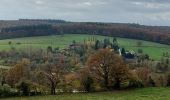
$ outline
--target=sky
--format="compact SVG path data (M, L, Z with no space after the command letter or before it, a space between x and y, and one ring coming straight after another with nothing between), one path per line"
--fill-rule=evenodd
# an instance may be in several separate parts
M69 21L84 22L103 22L124 23L134 23L146 25L147 25L170 26L170 0L0 0L0 19L3 20L11 20L23 18L32 19L60 19Z

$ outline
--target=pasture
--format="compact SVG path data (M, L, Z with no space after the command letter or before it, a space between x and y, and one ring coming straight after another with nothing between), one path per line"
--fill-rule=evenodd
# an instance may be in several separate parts
M170 94L170 89L168 88L142 88L144 89L128 90L120 91L104 92L93 93L75 94L69 94L55 95L43 96L27 97L22 97L8 98L4 99L3 97L3 100L169 100L170 97L169 92Z
M63 36L59 35L46 36L32 37L19 38L13 39L0 40L0 51L5 50L9 50L13 47L17 49L24 49L28 50L33 49L37 49L41 48L42 49L46 49L48 46L52 46L54 48L58 48L56 47L63 48L67 48L69 44L71 44L74 39L77 42L83 43L85 39L86 40L87 40L92 37L91 35L87 35L73 34L67 34ZM131 39L121 38L117 38L118 42L121 47L123 47L128 50L132 50L137 51L139 48L143 50L143 52L149 55L150 55L150 57L156 60L160 60L163 53L164 52L169 52L170 54L170 46L168 45L167 45L156 43L146 41ZM99 40L103 40L105 38L110 38L110 41L112 41L112 37L108 37L102 36L94 35L95 38ZM138 42L141 41L142 43L141 47L137 46L137 42ZM11 44L8 43L11 42Z

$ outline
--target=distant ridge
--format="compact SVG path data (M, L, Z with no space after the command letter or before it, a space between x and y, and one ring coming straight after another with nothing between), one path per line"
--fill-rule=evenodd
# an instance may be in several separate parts
M68 22L64 20L60 20L50 19L20 19L17 21L40 21L45 22L58 23L65 23Z
M57 34L94 34L99 35L110 36L126 38L136 39L149 41L156 42L164 44L169 44L170 46L170 27L168 26L149 26L137 24L125 23L112 23L92 22L71 22L63 20L43 19L21 19L17 20L0 20L0 39L4 39L21 37L40 36L54 35Z

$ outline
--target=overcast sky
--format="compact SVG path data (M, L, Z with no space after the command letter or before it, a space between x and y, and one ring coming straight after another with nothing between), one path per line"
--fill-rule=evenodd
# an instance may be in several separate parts
M78 21L85 22L83 21L103 22L110 22L131 23L136 23L148 25L166 25L170 26L170 0L0 0L0 19L17 19L21 18L48 19L61 19L69 21Z

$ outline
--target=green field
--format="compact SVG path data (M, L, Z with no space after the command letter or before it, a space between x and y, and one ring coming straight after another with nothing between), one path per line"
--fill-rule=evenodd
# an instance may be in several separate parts
M9 69L11 67L7 66L4 66L0 65L0 69Z
M96 93L80 94L67 94L51 96L44 96L28 97L20 97L12 98L2 99L5 100L169 100L170 98L170 89L168 88L146 88L142 89L132 90L120 91L106 92Z
M18 49L25 49L29 50L30 49L41 48L43 49L49 47L47 46L52 46L53 48L58 47L63 48L68 47L69 44L74 40L76 40L78 42L82 42L86 39L87 40L92 36L90 35L82 35L69 34L62 36L58 35L48 36L34 37L30 37L20 38L14 39L0 40L0 50L8 50L12 47L14 47ZM142 47L139 48L143 49L144 53L148 54L152 57L151 58L158 60L161 58L163 52L169 52L170 54L170 47L169 45L165 45L151 42L143 41L142 40L143 44ZM120 46L125 48L129 50L132 50L137 51L139 47L136 46L136 45L139 40L129 39L121 38L117 38ZM106 37L103 36L95 36L97 39L102 40ZM13 42L12 43L12 45L8 45L9 41ZM111 39L113 38L109 37L107 37ZM22 44L17 44L17 43L21 43Z

